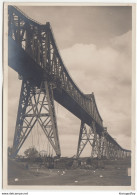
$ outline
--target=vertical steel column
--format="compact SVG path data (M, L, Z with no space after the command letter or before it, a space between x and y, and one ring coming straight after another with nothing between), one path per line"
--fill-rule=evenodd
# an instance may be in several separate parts
M98 142L100 142L99 138L100 140L99 135L97 135L95 123L93 120L91 126L92 128L91 127L92 131L93 137L93 142L91 146L92 146L91 158L97 157L100 158L100 150L99 152L100 148L99 145L100 147L100 143Z
M104 127L104 131L102 132L101 139L101 146L100 150L101 154L101 159L103 157L108 158L108 140L107 142L106 135L107 129L108 128Z
M87 130L85 125L83 121L81 121L81 123L79 137L78 145L77 150L77 155L76 153L77 158L78 158L84 149L88 141L88 139Z
M123 160L125 157L125 153L123 149Z
M103 131L101 135L100 146L100 153L101 159L104 155L105 147L104 148L105 145L104 140L105 142L104 137L104 133Z
M114 143L112 145L113 155L113 159L115 159L116 155L116 149Z
M98 146L97 150L98 148L97 154L99 159L101 159L102 155L102 150L101 152L102 148L102 135L99 134L98 137Z
M49 113L51 118L52 128L51 130L54 137L55 153L56 151L57 156L61 156L61 153L59 140L58 131L56 117L55 111L54 100L53 94L52 85L46 81L44 82L47 96L47 100L49 108Z
M122 159L124 159L124 151L122 149Z
M118 160L118 150L119 150L117 145L116 150L116 157Z
M122 157L122 153L120 148L119 150L119 157L121 160Z
M109 156L111 160L113 157L113 155L112 144L109 140Z
M119 160L120 156L120 152L119 147L117 153L119 154L117 155Z

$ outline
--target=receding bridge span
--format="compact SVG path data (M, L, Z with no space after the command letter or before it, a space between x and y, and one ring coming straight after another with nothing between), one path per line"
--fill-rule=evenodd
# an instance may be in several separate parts
M62 60L57 47L51 26L49 22L43 25L31 19L23 13L16 7L8 6L8 65L17 72L22 80L22 85L18 110L13 146L12 156L15 157L30 133L37 121L47 137L55 152L59 157L61 154L56 117L54 105L54 99L81 120L81 124L76 157L79 157L88 142L90 143L92 150L91 156L100 158L104 156L107 158L123 158L131 155L131 151L123 148L111 137L103 125L103 121L98 110L94 94L84 94L73 81L68 72ZM85 125L86 123L89 127L89 130Z

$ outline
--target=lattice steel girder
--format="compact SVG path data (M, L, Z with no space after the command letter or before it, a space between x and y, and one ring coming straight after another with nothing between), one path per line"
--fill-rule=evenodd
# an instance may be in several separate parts
M70 78L59 54L55 41L51 26L48 22L44 25L39 24L33 21L32 21L25 16L18 10L14 7L12 6L8 6L9 21L8 22L8 33L11 39L12 38L19 46L20 44L20 49L22 48L28 55L28 56L32 58L34 62L46 72L55 85L65 90L71 97L75 101L83 108L90 117L92 121L92 119L96 120L96 121L100 127L101 130L102 128L102 120L97 108L97 107L93 93L90 97L90 98L84 95L84 97L81 93Z
M14 137L13 146L12 156L13 158L16 156L26 139L33 128L36 122L38 122L41 128L44 132L53 148L57 156L60 156L61 154L57 127L56 118L55 112L53 95L52 86L49 82L45 81L42 81L41 84L40 89L35 86L30 82L23 79L22 84L22 85L18 110L16 125Z

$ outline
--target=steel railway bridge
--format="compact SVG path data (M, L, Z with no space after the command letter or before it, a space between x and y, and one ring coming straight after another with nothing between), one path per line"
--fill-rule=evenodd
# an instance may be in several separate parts
M34 125L38 122L47 137L57 156L61 156L60 146L55 112L54 101L55 100L64 107L81 120L80 130L77 151L76 156L79 157L88 142L91 146L91 157L96 157L100 158L105 157L108 159L113 159L124 158L131 155L131 151L122 148L109 134L106 127L103 126L103 121L99 113L95 99L94 93L87 95L83 94L73 81L68 72L62 60L54 38L53 32L49 22L44 25L37 22L29 18L16 7L8 6L8 65L18 73L22 82L17 118L14 137L12 156L14 159L22 146L29 134L33 129Z

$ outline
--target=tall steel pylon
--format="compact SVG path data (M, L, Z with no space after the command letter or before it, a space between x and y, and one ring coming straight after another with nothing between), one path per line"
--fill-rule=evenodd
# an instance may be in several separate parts
M14 137L12 155L13 158L15 158L20 149L30 133L32 131L35 124L38 123L44 132L47 137L57 156L60 156L61 154L59 140L58 131L55 112L53 93L52 85L50 82L46 81L42 81L39 89L38 87L37 87L32 83L26 80L23 80L21 90L19 104L17 118Z
M93 120L90 127L88 131L85 123L81 121L81 124L79 138L77 152L76 156L79 157L87 144L88 143L90 144L91 148L91 158L98 157L96 158L101 159L104 155L107 159L108 157L108 147L107 142L105 137L106 129L105 127L104 130L101 134L97 134L96 129L95 123Z
M94 121L92 122L90 128L89 126L89 130L88 131L86 125L82 120L81 123L79 138L77 152L76 156L79 157L87 144L88 142L91 146L92 150L91 149L92 153L91 156L99 155L99 152L98 139L95 127L95 125Z

